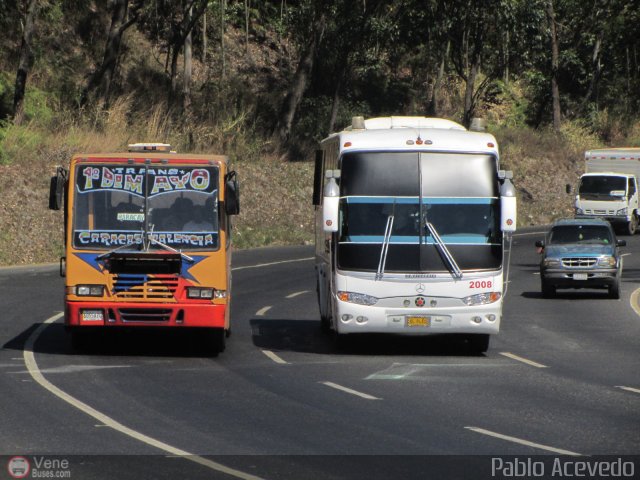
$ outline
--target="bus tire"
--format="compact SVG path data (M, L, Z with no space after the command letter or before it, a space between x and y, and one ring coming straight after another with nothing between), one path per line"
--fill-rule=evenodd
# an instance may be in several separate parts
M226 343L227 333L224 328L211 328L207 333L206 337L208 350L212 356L216 357L226 349Z
M70 330L72 350L77 353L81 353L86 352L89 348L91 344L91 332L87 331L82 328L75 327Z
M467 339L468 343L469 349L472 353L479 354L486 353L489 347L490 339L490 334L470 334Z

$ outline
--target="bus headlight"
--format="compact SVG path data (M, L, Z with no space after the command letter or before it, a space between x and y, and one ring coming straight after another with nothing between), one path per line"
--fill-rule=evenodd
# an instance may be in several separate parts
M489 304L493 303L497 301L501 298L501 293L497 292L488 292L474 295L462 298L462 300L467 306L471 306Z
M104 294L104 285L77 285L75 288L75 295L80 296L85 296L102 297Z
M368 295L360 293L339 291L337 293L337 298L342 301L362 305L370 306L376 304L378 300L378 298Z
M187 297L191 299L212 299L214 296L214 288L192 287L187 287Z

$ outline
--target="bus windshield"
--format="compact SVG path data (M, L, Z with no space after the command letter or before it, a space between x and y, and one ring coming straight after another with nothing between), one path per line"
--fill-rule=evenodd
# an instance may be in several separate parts
M380 153L353 153L343 158L341 173L341 213L338 250L338 264L345 270L375 271L378 265L388 217L393 216L393 221L385 270L389 272L446 272L447 267L427 226L429 222L461 269L476 270L499 268L501 261L502 235L500 229L500 205L497 189L497 171L494 159L487 155L402 152Z
M84 164L77 167L73 207L73 243L76 248L111 249L119 247L142 245L145 235L154 240L177 250L217 249L219 245L218 202L218 167L188 167L184 166L159 168L141 165L113 166Z

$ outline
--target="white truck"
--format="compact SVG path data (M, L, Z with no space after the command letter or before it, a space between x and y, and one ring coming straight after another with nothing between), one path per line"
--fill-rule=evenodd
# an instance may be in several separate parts
M640 175L640 148L614 148L592 150L585 152L586 173L581 176L575 198L575 218L601 218L607 220L619 231L631 235L635 234L638 227L639 217L638 179Z

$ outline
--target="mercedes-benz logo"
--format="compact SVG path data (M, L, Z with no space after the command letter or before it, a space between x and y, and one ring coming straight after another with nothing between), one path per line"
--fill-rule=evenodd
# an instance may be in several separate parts
M424 284L420 283L416 285L415 289L418 294L423 294L426 288Z

